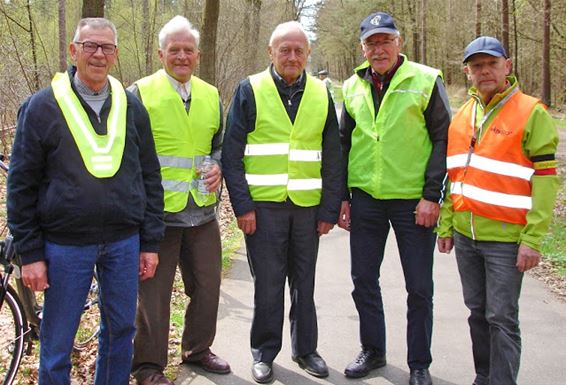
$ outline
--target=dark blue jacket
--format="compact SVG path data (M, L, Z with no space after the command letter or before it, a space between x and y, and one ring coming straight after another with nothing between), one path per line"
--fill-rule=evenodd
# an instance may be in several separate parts
M8 179L8 226L13 235L17 252L21 255L24 265L44 259L44 240L65 245L87 245L118 241L139 232L142 251L156 252L164 231L163 218L163 192L159 167L147 112L137 98L127 91L126 141L121 166L112 178L96 178L87 171L75 142L55 98L51 87L47 87L27 99L20 108ZM97 133L105 135L107 120L111 105L111 96L106 100L100 112L100 122L94 111L77 95ZM76 68L70 68L71 81Z

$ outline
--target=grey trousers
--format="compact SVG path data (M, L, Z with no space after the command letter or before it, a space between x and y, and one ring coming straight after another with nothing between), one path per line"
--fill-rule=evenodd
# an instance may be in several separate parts
M519 309L518 303L522 284L523 273L519 272L516 266L518 247L516 243L476 241L455 232L454 238L457 262L462 284L465 304L471 312L468 320L472 342L473 354L476 376L474 384L479 385L515 385L519 370L521 351L521 340L518 317Z
M218 221L214 220L203 225L189 228L167 226L164 239L160 245L159 264L154 277L141 283L139 290L139 298L136 322L137 332L134 342L134 354L132 371L139 382L156 371L162 372L167 365L170 319L170 303L173 283L177 265L179 265L184 285L185 293L190 299L185 312L184 327L182 338L182 360L187 361L198 361L208 353L215 337L221 278L221 245Z

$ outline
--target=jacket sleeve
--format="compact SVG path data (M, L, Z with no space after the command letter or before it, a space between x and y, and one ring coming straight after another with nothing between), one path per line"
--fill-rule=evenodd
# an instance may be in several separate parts
M140 251L149 252L159 252L159 244L163 237L165 228L163 220L164 200L163 189L161 181L160 167L155 148L154 140L152 135L149 117L146 110L138 99L129 94L129 99L130 105L134 110L134 117L140 143L139 154L139 158L146 197L146 204L144 218L140 231Z
M523 137L523 148L526 156L534 162L535 173L531 180L532 209L527 213L527 223L521 233L519 243L524 244L536 250L540 250L542 240L548 230L552 217L559 182L556 172L556 164L555 155L558 143L558 134L552 119L543 106L537 105L533 111L527 123Z
M212 149L211 156L219 165L222 169L221 159L222 149L224 134L223 113L223 108L222 103L219 99L219 128L212 138L211 149Z
M7 184L7 210L8 226L14 238L14 244L17 252L21 257L23 265L44 260L44 241L39 222L38 207L39 187L44 176L45 164L45 156L44 149L41 143L40 133L42 128L40 117L35 111L42 111L42 107L38 105L38 98L33 96L22 104L18 112L16 134L10 161L10 167Z
M322 194L321 201L318 213L318 219L322 221L335 224L338 219L341 201L343 193L342 177L341 158L340 139L335 107L333 100L329 92L328 95L329 101L327 118L323 132L322 145L322 162L321 166L322 186Z
M356 124L354 119L349 114L344 103L343 102L340 123L340 132L341 152L342 154L341 158L342 178L341 185L342 183L342 201L350 201L350 193L347 186L348 174L349 153L351 149L351 145L352 133Z
M438 225L435 230L438 236L442 238L448 238L453 237L453 205L450 194L446 194L446 196L443 201L440 210L440 215ZM446 188L446 191L449 191L450 187L450 183L448 180Z
M431 98L424 114L426 125L432 145L432 149L425 174L425 184L423 188L423 198L429 201L442 203L446 178L446 161L448 129L451 119L451 113L447 94L442 79L438 77L432 92Z
M232 207L236 216L240 216L256 209L250 193L248 184L245 177L245 170L243 160L247 139L247 135L255 129L256 111L255 100L253 95L253 91L248 79L246 79L239 84L234 94L228 114L227 118L222 155L221 159L222 161L223 173L230 196Z

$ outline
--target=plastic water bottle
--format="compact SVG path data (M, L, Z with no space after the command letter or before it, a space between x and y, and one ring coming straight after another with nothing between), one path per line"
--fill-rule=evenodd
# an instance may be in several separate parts
M207 155L200 164L197 168L198 179L197 186L197 191L202 198L206 198L209 193L205 180L209 171L214 167L215 161L211 157Z

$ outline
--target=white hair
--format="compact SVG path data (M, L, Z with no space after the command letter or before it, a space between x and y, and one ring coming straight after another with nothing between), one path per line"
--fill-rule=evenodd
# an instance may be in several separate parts
M275 39L291 31L297 31L301 32L304 36L306 40L308 48L310 49L310 41L306 32L302 25L296 21L288 21L277 25L273 31L269 41L269 46L272 47Z
M173 17L170 21L166 23L160 31L158 36L159 46L162 50L166 48L166 42L169 35L180 32L187 32L194 37L197 48L199 46L200 38L200 34L187 19L188 18L178 15Z
M73 38L73 42L79 42L81 29L87 26L95 30L109 29L113 32L114 38L114 44L117 45L118 36L117 31L115 26L112 22L107 19L103 18L82 18L79 22L76 28L75 33Z

